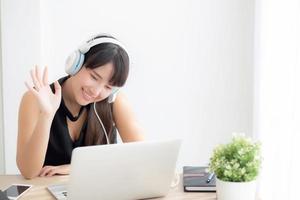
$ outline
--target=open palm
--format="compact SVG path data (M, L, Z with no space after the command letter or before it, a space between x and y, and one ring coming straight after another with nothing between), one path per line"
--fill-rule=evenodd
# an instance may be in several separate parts
M40 109L41 112L48 115L54 115L57 110L59 107L61 100L61 87L57 81L54 83L55 89L55 93L53 93L48 82L48 71L47 66L44 70L42 74L40 70L36 65L35 69L31 70L30 73L34 87L30 86L26 81L25 83L27 87L36 97L38 101Z

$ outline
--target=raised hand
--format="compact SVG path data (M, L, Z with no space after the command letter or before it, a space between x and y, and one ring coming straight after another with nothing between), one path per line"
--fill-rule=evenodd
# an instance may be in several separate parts
M61 100L61 87L57 80L54 84L55 88L55 93L53 93L48 82L48 70L46 66L43 72L43 77L41 71L37 66L35 68L30 71L30 73L34 87L30 86L26 81L25 83L26 87L35 95L38 101L41 113L50 116L54 116L55 113L59 107Z

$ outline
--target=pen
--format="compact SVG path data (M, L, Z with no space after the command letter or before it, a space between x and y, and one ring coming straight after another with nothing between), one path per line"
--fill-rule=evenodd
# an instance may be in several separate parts
M211 173L208 178L206 182L207 183L208 183L212 180L214 175L216 174L212 173Z

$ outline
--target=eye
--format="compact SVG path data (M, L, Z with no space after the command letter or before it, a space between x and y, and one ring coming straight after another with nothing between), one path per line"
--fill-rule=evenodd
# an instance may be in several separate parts
M93 78L91 79L97 80L97 77L92 74L89 75Z
M110 86L106 86L107 89L112 90L112 87Z

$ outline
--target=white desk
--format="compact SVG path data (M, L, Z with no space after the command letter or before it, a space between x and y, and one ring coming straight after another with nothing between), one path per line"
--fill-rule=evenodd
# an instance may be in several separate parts
M22 176L18 175L0 175L0 189L3 190L9 186L13 183L19 183L30 184L34 186L19 200L54 200L55 198L50 194L46 188L49 185L56 184L60 184L67 183L69 176L64 176L42 177L38 177L31 180L25 180ZM156 198L154 199L171 200L216 200L216 193L202 193L198 192L188 193L184 192L181 180L177 187L171 189L169 193L166 197L160 198ZM182 178L179 179L182 180Z

